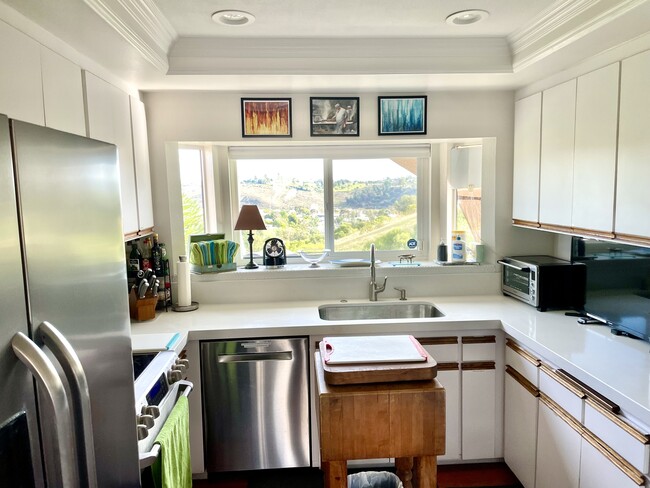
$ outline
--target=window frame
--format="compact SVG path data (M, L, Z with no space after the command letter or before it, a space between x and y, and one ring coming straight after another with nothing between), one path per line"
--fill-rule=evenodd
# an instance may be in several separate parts
M431 255L431 229L435 225L432 220L437 214L431 209L431 198L432 190L431 172L432 158L419 156L417 160L417 210L418 248L411 250L376 251L377 258L383 261L398 261L401 254L413 254L416 261L429 260ZM324 202L325 218L325 248L332 249L328 259L343 259L366 258L369 251L335 252L334 247L333 190L333 166L332 161L336 159L364 159L357 155L347 156L340 155L336 157L317 157L323 161ZM221 157L215 159L216 166L221 167L226 166L229 177L227 188L221 183L219 192L229 191L229 221L218 222L218 228L227 229L226 235L234 236L236 231L232 229L237 218L239 210L239 202L237 168L237 160L229 155L225 159ZM299 255L287 254L287 263L292 264L305 263ZM260 148L256 158L261 159L279 159L264 154L264 149ZM373 151L381 151L382 145L371 146ZM359 151L353 145L337 147L350 147L354 151ZM297 151L293 158L301 158ZM244 257L245 251L241 251L240 259ZM390 158L390 156L375 156L371 158L385 157ZM400 146L392 146L391 152ZM286 146L290 152L293 146ZM312 154L309 158L318 158ZM404 148L410 147L405 143Z

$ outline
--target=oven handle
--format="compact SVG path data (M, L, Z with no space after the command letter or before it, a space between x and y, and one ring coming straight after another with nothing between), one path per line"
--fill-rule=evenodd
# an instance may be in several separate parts
M140 470L142 470L154 464L154 463L160 454L160 444L155 443L149 452L139 454L139 464ZM179 397L188 397L192 391L194 387L192 382L184 380L181 380L174 383L179 385L179 389L185 387Z
M497 263L510 267L522 272L529 273L531 268L527 267L522 267L514 265L506 261L502 260L497 260Z

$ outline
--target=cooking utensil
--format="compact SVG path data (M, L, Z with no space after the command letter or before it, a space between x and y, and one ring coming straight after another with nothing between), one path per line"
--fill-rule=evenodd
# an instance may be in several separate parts
M146 293L149 286L148 280L144 279L143 278L138 287L138 297L141 299L145 298Z
M160 284L159 280L155 280L152 286L152 295L153 297L157 297L158 295L158 291Z

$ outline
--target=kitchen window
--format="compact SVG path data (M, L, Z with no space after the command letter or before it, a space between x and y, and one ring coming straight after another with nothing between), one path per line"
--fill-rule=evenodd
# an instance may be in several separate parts
M179 147L179 160L182 204L184 227L184 242L188 243L190 235L206 233L206 219L204 189L204 175L203 152L200 147Z
M288 263L303 263L297 252L331 249L330 259L366 258L371 243L375 244L382 261L395 261L403 254L412 254L419 261L434 259L431 249L443 239L448 243L452 230L465 230L469 260L473 259L473 244L481 242L482 198L481 178L482 148L480 144L465 146L443 143L439 144L392 144L333 146L228 146L212 144L178 145L182 192L185 242L191 233L219 232L240 243L240 259L248 259L247 233L232 230L242 204L258 204L268 230L254 232L254 252L259 258L264 240L273 237L282 238L287 249ZM416 249L410 249L407 244L410 239L417 239Z
M422 191L430 186L426 179L430 173L429 146L363 147L255 148L231 148L229 152L230 170L231 207L234 219L242 204L258 204L268 230L256 232L256 241L279 236L285 243L289 257L301 250L318 251L327 248L337 257L355 257L367 255L371 243L375 243L377 250L385 252L384 259L396 259L399 254L412 254L426 256L428 251L429 219L428 191ZM410 239L415 239L420 243L416 249L409 249L407 244Z

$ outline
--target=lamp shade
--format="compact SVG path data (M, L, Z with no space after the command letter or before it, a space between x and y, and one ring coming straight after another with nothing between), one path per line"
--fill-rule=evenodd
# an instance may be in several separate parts
M242 205L239 216L235 225L234 230L267 230L257 205Z

